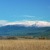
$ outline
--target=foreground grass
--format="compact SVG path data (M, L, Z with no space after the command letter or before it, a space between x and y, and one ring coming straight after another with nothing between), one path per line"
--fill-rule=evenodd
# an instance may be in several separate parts
M50 50L50 40L0 40L0 50Z

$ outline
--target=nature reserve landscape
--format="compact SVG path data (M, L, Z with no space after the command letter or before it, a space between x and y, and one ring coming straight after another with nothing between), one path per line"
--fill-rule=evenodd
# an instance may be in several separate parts
M50 0L0 0L0 50L50 50Z

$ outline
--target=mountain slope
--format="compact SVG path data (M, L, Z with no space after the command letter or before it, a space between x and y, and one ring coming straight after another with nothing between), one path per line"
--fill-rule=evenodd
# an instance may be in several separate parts
M41 36L49 38L48 37L50 38L50 27L38 27L36 26L26 27L22 25L6 25L8 26L4 26L0 27L0 36L29 36L40 37Z
M21 22L17 21L19 22L7 22L9 23L6 22L5 24L3 23L0 24L0 36L27 36L40 37L45 37L50 38L50 22L40 21L19 21Z

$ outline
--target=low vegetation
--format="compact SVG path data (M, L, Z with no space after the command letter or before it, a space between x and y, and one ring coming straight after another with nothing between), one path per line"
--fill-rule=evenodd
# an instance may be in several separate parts
M41 37L43 36L39 37L27 36L0 36L0 50L50 50L50 40L46 40L48 39L45 37Z
M0 40L0 50L50 50L50 40L38 40L28 39L24 39L22 40Z
M7 39L9 40L14 39L12 40L23 39L43 39L41 40L46 39L50 39L50 38L45 37L41 36L40 37L28 36L0 36L0 40L4 39L8 40Z

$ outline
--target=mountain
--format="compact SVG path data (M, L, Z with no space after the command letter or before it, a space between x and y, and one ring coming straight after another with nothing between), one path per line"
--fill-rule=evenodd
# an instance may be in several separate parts
M28 27L28 26L32 26L43 27L50 27L50 22L44 21L20 21L10 22L4 21L0 21L0 28L2 26L13 25L22 25Z
M50 38L50 28L49 24L47 22L48 25L46 25L46 22L45 24L41 23L39 25L39 22L37 22L34 24L28 23L28 22L24 24L23 23L21 24L17 23L19 24L13 24L9 25L11 24L7 24L5 25L0 27L0 36L28 36L41 37L39 36Z

